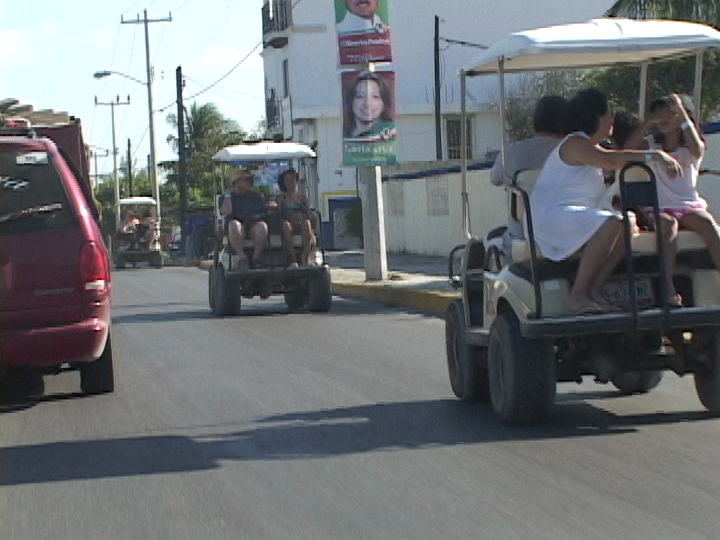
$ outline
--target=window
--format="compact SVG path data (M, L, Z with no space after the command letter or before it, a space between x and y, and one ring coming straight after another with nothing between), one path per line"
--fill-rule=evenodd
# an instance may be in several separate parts
M287 98L290 94L289 81L289 66L288 61L286 58L283 62L283 88L284 90L283 97Z
M446 120L447 140L447 145L448 159L461 159L461 118L449 118ZM468 117L466 120L467 142L466 140L467 154L467 158L472 160L472 118Z

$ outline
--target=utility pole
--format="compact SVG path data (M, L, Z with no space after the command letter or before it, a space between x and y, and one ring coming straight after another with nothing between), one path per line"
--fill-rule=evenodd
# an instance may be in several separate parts
M181 66L176 67L177 113L178 137L178 164L180 199L180 209L181 245L184 249L186 238L186 229L185 224L187 208L187 162L185 132L184 109L182 92L184 84Z
M115 120L114 110L115 106L128 105L130 104L130 97L128 94L127 101L121 103L119 96L117 96L115 101L105 102L99 102L96 95L95 98L95 105L107 106L111 106L112 143L113 165L113 177L115 192L115 203L114 207L115 221L115 229L118 230L120 226L120 189L117 166L117 159L118 149L116 145Z
M161 216L160 201L159 180L157 174L156 152L155 147L154 118L152 91L152 67L150 61L149 32L148 24L155 22L172 22L172 17L170 13L167 18L153 19L148 19L147 12L145 8L143 19L140 19L138 15L136 20L124 20L121 15L121 24L144 24L146 61L148 101L149 123L150 151L150 156L149 165L151 182L153 186L156 203L156 226L159 227Z
M384 219L384 210L382 188L382 170L380 166L371 166L367 167L358 167L358 180L363 193L361 200L362 204L363 226L364 260L366 279L372 281L379 281L386 280L388 275L387 266L387 254ZM367 71L374 72L375 68L373 62L365 65Z
M129 196L132 197L133 195L133 188L132 165L131 141L132 139L128 138L127 153L127 172L129 188Z
M92 186L94 191L97 187L99 178L98 165L98 157L100 156L105 157L109 156L109 150L105 149L101 149L96 147L91 147L90 150L91 157L93 158L94 172L94 181ZM98 150L103 150L105 154L100 154Z
M434 36L434 82L435 86L434 95L435 119L436 157L438 161L442 159L442 143L441 120L441 105L440 94L441 90L440 75L440 53L439 49L440 37L440 18L436 14L434 27L435 31Z

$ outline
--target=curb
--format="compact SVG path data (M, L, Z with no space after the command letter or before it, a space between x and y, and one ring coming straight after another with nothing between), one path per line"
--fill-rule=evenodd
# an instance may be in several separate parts
M444 314L451 303L456 299L460 297L458 293L397 287L389 285L360 282L332 282L333 293L341 296L379 301L389 306L400 307L407 307L439 315Z

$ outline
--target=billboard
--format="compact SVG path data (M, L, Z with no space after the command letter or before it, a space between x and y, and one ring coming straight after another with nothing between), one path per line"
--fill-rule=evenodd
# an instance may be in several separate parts
M343 165L348 166L367 166L390 165L396 163L396 135L394 97L395 93L395 73L390 71L354 71L341 73L343 100Z
M388 0L334 0L340 61L340 65L354 65L375 62L392 62L390 31L388 13Z

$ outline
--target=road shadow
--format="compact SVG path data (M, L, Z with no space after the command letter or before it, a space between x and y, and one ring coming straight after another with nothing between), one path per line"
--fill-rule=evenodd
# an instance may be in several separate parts
M556 405L548 423L539 426L513 427L499 425L486 406L444 400L386 403L275 415L258 420L255 428L234 432L229 430L202 436L163 435L50 443L0 448L0 485L20 485L89 479L177 473L218 468L226 461L245 461L318 459L376 451L401 451L480 444L501 441L522 441L621 435L636 432L640 426L701 421L711 418L706 413L688 412L619 416L585 403L563 403Z

